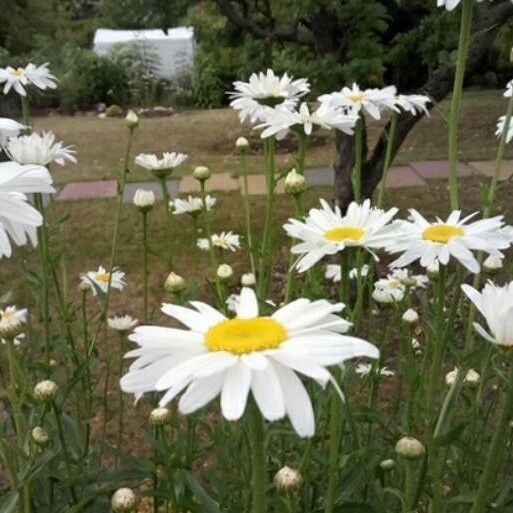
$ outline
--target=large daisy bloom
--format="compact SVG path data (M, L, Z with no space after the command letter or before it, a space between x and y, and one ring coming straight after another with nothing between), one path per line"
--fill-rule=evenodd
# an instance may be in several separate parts
M499 257L504 255L500 250L507 249L511 244L511 240L504 229L504 224L501 216L469 222L477 213L472 214L462 219L460 210L453 211L444 222L439 218L434 222L429 222L416 210L410 209L410 221L398 221L394 223L397 227L396 240L385 248L391 253L403 253L398 259L391 263L391 267L404 267L419 259L420 266L427 267L435 262L446 266L452 256L471 272L475 273L479 272L480 266L472 251L481 251Z
M224 231L219 234L212 234L211 239L213 246L221 249L228 250L234 252L241 248L240 241L240 235L232 233L231 231L225 232ZM210 248L210 246L208 238L201 238L197 240L197 247L202 250L207 252Z
M490 280L480 292L471 286L466 284L462 284L462 290L472 302L485 319L490 331L488 333L479 323L475 322L474 327L479 334L489 342L509 348L513 348L513 281L501 287L494 285Z
M350 135L353 135L353 129L359 117L353 112L346 113L327 104L322 104L316 110L311 113L308 107L307 103L302 103L298 111L293 111L277 108L273 109L269 108L261 115L263 122L255 128L264 128L260 137L265 138L276 135L278 139L286 135L289 129L298 129L310 136L315 126L327 129L335 128Z
M49 89L57 89L57 78L52 74L48 68L49 63L45 63L41 65L37 66L29 62L25 69L25 74L31 84L42 90Z
M5 67L7 68L0 68L0 84L4 83L3 92L4 94L8 94L11 88L17 93L22 96L25 96L26 94L25 86L27 86L29 82L28 78L26 75L25 68L17 67L19 68L14 68L10 66Z
M187 154L176 152L165 152L161 158L154 154L140 154L135 157L135 164L153 172L157 175L166 175L189 159Z
M0 163L0 259L4 256L10 257L12 253L11 241L17 246L25 245L30 241L35 246L37 241L36 228L42 224L42 215L28 202L27 193L53 193L52 179L46 168L39 166L23 166L13 162Z
M0 151L10 137L16 137L20 131L27 128L26 126L13 120L6 118L0 117Z
M395 102L397 90L395 86L389 86L382 89L375 88L363 90L355 83L354 82L351 88L345 86L341 91L332 93L319 97L319 101L333 107L339 107L352 110L358 113L363 110L375 119L380 120L382 111L390 108Z
M495 135L500 138L505 130L506 116L500 116L497 123L497 128L495 134ZM508 125L508 127L506 135L506 142L509 143L513 138L513 119L511 119Z
M397 279L384 278L375 282L372 297L376 302L386 304L399 302L403 300L407 291L407 287Z
M55 135L51 132L43 132L42 134L34 133L9 139L5 147L5 150L10 159L21 164L33 164L45 166L54 163L63 166L67 162L76 163L75 152L68 146L64 146L63 141L55 142Z
M266 73L260 72L259 74L253 73L250 77L248 82L237 81L233 83L235 91L228 93L231 100L230 106L239 113L239 117L242 122L247 118L254 122L261 119L261 115L270 107L278 106L284 109L290 110L294 108L300 98L309 92L310 86L307 79L294 79L286 74L280 77L274 74L275 73L269 68Z
M171 206L174 214L177 215L185 214L196 215L202 211L204 207L203 199L199 197L194 197L189 195L187 199L182 199L178 198L174 200L170 206ZM207 195L205 199L206 206L208 211L212 210L215 205L217 200L209 195Z
M291 253L302 255L295 264L300 273L308 270L325 256L335 254L349 247L362 247L371 252L386 245L393 232L392 226L388 224L398 211L397 207L386 211L371 206L370 200L365 200L361 205L353 201L348 208L346 215L342 215L339 207L332 208L325 200L321 200L321 209L311 209L304 223L296 219L291 219L283 226L289 237L302 241L291 248Z
M97 289L100 289L103 293L107 293L109 286L109 280L110 282L110 287L120 290L123 290L125 283L124 277L125 273L115 268L112 272L112 276L104 267L100 266L97 271L90 271L81 275L81 282L89 286L95 296L97 293Z
M270 421L276 421L288 416L297 434L302 437L312 437L315 430L314 412L309 396L298 374L313 379L323 387L332 379L326 367L339 364L350 358L359 357L377 358L379 353L376 347L366 341L344 334L351 325L336 314L344 308L342 304L331 304L325 300L298 299L279 309L272 316L260 316L257 298L252 288L243 288L237 306L236 317L231 319L205 303L191 301L192 309L172 304L164 304L161 311L182 323L187 329L152 326L139 326L129 338L139 346L124 356L136 359L120 382L122 390L139 396L152 391L165 392L159 402L163 407L184 391L177 406L181 413L187 415L203 407L220 394L221 412L227 420L236 421L243 415L250 391L264 418Z

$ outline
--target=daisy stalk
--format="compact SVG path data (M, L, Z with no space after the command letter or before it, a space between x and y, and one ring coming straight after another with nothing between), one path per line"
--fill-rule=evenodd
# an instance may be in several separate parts
M247 244L248 242L251 271L256 276L256 270L251 225L251 214L249 198L248 173L246 154L246 148L241 151L241 173L243 180L243 191L242 196L245 215Z
M380 208L382 207L385 194L386 185L388 173L391 164L392 158L392 152L394 143L397 124L398 114L394 111L390 122L390 126L387 135L387 144L385 153L385 157L382 176L379 192L378 191L377 207Z
M266 495L265 497L266 483L265 444L265 425L261 414L256 404L252 400L249 402L248 415L248 423L249 439L251 455L251 464L252 468L251 475L251 496L252 502L251 513L266 513Z
M148 210L144 209L141 209L142 217L143 232L142 236L143 248L143 301L144 323L149 323L148 292L148 279L149 275L148 264L148 219L147 221L148 214Z
M159 177L161 187L164 201L163 201L166 213L166 228L167 250L167 266L169 272L173 269L173 255L172 224L172 214L171 210L169 206L171 201L167 184L167 176L166 175Z
M352 175L353 193L354 199L358 204L361 200L361 179L363 155L363 119L361 114L356 123L354 130L355 156L355 162Z
M471 36L474 0L462 0L460 28L458 47L458 52L450 110L449 121L449 136L448 140L449 152L449 183L450 205L452 210L459 209L457 168L458 160L458 126L459 122L462 93L467 59Z

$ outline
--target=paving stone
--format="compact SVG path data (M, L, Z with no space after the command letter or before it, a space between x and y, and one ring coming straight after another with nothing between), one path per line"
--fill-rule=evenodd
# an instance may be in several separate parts
M417 186L422 186L426 185L425 180L417 174L413 168L409 166L400 166L396 167L393 167L389 169L387 177L387 181L386 188L397 188Z
M495 171L495 162L491 161L478 161L474 162L471 162L468 164L480 174L488 177L492 177ZM506 160L502 162L499 178L501 181L509 179L513 174L513 160Z
M95 182L81 182L69 183L63 187L58 196L58 200L88 199L95 198L107 198L116 196L117 192L117 181L97 181Z
M409 163L409 166L413 168L423 179L443 179L448 177L448 173L449 165L448 161L421 161ZM457 168L457 174L461 177L472 176L474 173L472 167L459 161Z
M132 203L135 193L138 189L151 190L154 194L157 201L161 201L163 197L161 185L155 181L146 181L144 182L130 182L125 185L124 193L124 197L123 199L125 203ZM169 179L167 182L168 191L172 199L176 198L178 195L180 184L180 179Z
M267 195L267 190L265 176L263 175L248 175L248 193L251 195ZM284 193L284 181L280 180L275 190L276 193L280 194ZM243 190L243 177L239 178L241 190Z
M238 189L238 181L229 174L225 173L216 173L207 181L207 191L230 191ZM200 187L199 182L190 175L185 175L181 180L179 190L180 193L200 193Z

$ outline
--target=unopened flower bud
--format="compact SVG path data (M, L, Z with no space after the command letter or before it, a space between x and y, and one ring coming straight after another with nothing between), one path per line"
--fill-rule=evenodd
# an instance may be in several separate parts
M298 470L285 466L275 474L274 478L274 482L278 490L288 492L294 491L299 489L301 485L303 480L301 475Z
M480 374L476 371L474 369L470 369L467 373L462 382L472 388L478 384L480 380ZM454 369L446 374L445 379L447 386L452 386L455 380L458 373L458 369L456 366Z
M246 273L242 275L241 280L241 285L246 287L250 287L255 285L256 281L255 275L252 273Z
M292 169L287 175L285 179L285 192L292 195L298 195L304 192L306 188L306 181L305 177L297 172L296 169Z
M148 190L138 189L135 193L133 200L133 204L140 209L144 211L150 210L153 206L155 202L155 196L152 190Z
M216 273L218 278L222 280L227 280L231 279L234 273L232 268L230 265L226 264L220 264L218 268Z
M128 110L125 120L126 126L131 130L137 128L139 123L139 119L136 113L132 110Z
M235 143L236 150L241 153L246 153L249 149L249 141L244 137L238 137Z
M410 308L403 313L402 320L407 324L413 324L417 323L419 319L419 315L418 314L414 309Z
M498 257L493 255L490 255L484 260L483 265L483 269L490 274L494 274L498 272L503 266L503 262L501 258Z
M175 294L182 292L185 288L185 282L184 278L177 274L172 271L167 278L165 282L164 288L170 293Z
M47 444L49 440L49 436L47 432L44 428L38 426L32 429L31 436L34 442L38 445L43 446Z
M416 459L424 455L425 451L424 445L418 440L412 437L407 436L400 439L396 444L395 449L397 454L405 458L410 459Z
M396 464L395 460L391 459L385 459L380 463L380 467L384 470L390 470L394 468Z
M162 426L168 423L171 419L171 410L167 408L163 407L159 407L152 410L150 414L150 423L155 426Z
M197 180L201 182L208 180L211 176L211 172L209 168L205 166L196 166L193 172L193 177Z
M420 349L421 345L419 340L415 337L411 339L411 348L415 350Z
M135 493L131 489L127 488L120 488L112 495L111 502L111 507L114 513L129 513L135 511L136 501L137 503Z
M438 261L435 261L428 265L426 270L427 272L428 277L432 279L437 279L437 278L439 274L439 265Z
M58 385L54 382L50 380L45 380L36 384L34 388L34 396L36 400L43 402L52 401L56 396L58 392Z
M83 280L79 283L78 287L81 292L87 292L91 290L91 283L87 280Z

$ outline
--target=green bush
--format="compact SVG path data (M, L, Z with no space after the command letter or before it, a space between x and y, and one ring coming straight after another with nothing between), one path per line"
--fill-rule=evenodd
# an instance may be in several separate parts
M123 108L116 104L111 104L113 105L109 105L105 111L106 118L107 117L122 117L124 113Z

